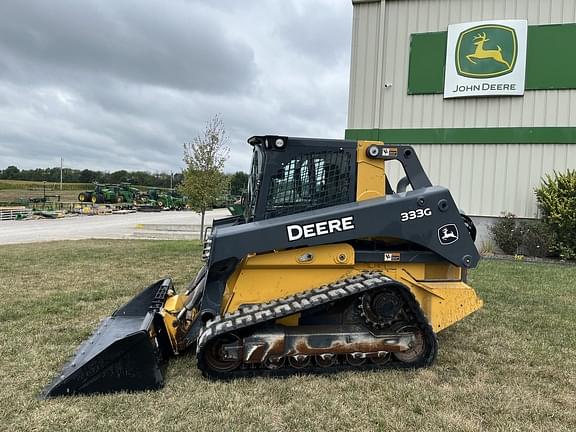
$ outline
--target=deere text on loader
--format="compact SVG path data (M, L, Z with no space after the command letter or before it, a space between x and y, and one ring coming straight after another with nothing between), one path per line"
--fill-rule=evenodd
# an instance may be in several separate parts
M216 220L204 237L203 266L185 291L178 295L170 279L159 280L103 321L92 337L82 344L73 358L40 396L47 397L66 395L157 389L163 386L166 361L173 355L188 355L207 378L224 379L242 376L337 372L341 370L426 367L433 363L437 354L437 333L480 308L483 303L466 282L467 270L476 266L480 257L474 245L476 232L472 221L459 211L448 189L430 183L412 146L389 146L381 142L313 139L261 135L248 139L254 150L243 215ZM393 190L386 175L387 161L400 161L406 174Z

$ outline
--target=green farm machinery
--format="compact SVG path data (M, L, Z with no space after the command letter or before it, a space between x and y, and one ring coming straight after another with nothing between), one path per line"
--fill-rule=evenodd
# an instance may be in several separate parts
M127 183L123 183L119 185L115 184L101 184L95 183L94 190L92 191L83 191L78 196L78 200L81 202L91 202L94 204L115 203L133 203L139 193L139 190Z
M134 203L141 192L138 188L134 187L128 183L122 183L116 187L116 191L117 195L116 200L117 203Z
M166 192L165 194L169 200L170 206L169 208L176 210L181 210L185 208L186 206L186 198L180 194L180 193L175 190L171 190Z
M113 185L107 185L96 183L94 185L94 190L90 191L85 191L81 192L78 196L78 200L81 202L104 203L116 202L117 197L115 191L109 186Z
M94 193L94 191L83 191L79 193L78 197L78 201L81 202L90 202L92 201L92 197Z
M186 198L176 191L172 189L170 190L162 190L158 188L150 188L144 193L140 194L137 200L138 206L143 209L181 210L185 208L186 204Z

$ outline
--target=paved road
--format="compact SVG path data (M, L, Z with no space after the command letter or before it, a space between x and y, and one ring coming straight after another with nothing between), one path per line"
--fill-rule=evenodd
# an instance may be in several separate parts
M108 239L120 239L133 238L137 224L200 224L200 215L190 211L183 212L137 213L90 216L81 216L58 219L26 220L20 221L0 221L0 244L30 243L57 240ZM227 209L218 209L206 213L206 221L229 215Z

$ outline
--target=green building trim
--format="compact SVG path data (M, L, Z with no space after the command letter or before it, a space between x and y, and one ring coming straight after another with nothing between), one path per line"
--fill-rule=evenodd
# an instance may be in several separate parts
M429 128L407 129L347 129L345 133L346 139L383 141L390 144L576 144L576 127L540 127L524 128L503 127L499 128Z

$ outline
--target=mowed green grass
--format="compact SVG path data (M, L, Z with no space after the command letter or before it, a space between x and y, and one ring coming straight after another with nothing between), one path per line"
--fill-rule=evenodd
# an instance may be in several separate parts
M576 267L512 262L483 261L469 279L486 303L482 310L439 334L440 354L434 366L420 371L348 372L331 376L297 376L286 379L245 379L228 382L210 382L201 377L191 356L176 358L170 364L166 388L157 392L36 400L38 393L57 373L79 343L93 331L100 320L153 281L170 274L182 289L199 267L200 246L194 242L105 241L78 242L4 246L0 250L0 431L108 431L173 430L234 431L339 430L456 431L496 430L505 431L576 431Z

